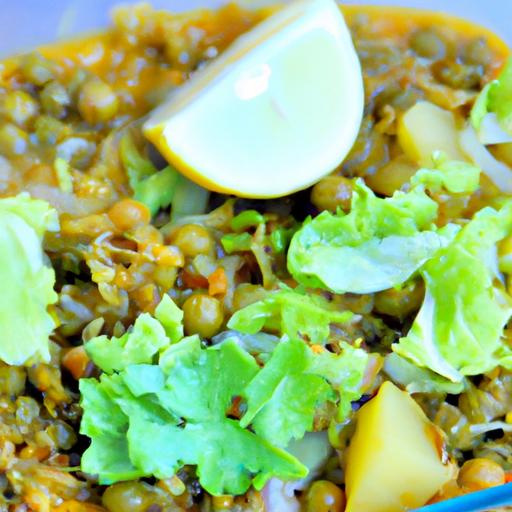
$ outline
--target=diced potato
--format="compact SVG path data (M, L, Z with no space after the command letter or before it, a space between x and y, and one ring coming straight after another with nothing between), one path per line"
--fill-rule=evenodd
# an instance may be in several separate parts
M431 155L435 151L442 151L452 160L466 160L459 148L458 135L454 114L428 102L418 102L399 119L398 132L399 143L408 157L422 166L428 167L432 165Z
M358 414L356 431L349 446L346 469L347 512L399 512L422 506L452 477L452 467L441 459L442 443L437 429L426 417L422 410L410 396L389 382L385 382L381 387L376 397L362 407Z

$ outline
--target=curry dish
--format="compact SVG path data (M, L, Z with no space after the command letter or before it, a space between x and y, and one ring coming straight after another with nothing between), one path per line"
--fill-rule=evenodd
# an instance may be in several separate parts
M21 234L19 221L34 227L44 251L34 265L54 274L32 274L33 282L22 282L24 243L5 253L20 261L0 271L2 289L28 288L19 304L31 302L31 292L48 308L44 319L25 311L17 317L6 300L0 306L0 443L0 511L23 512L293 511L353 512L361 483L358 471L378 480L356 452L361 445L373 447L372 427L364 427L364 413L376 425L386 398L395 404L389 381L409 393L396 395L426 427L425 436L440 462L431 472L442 484L422 501L437 501L507 482L512 474L512 336L505 326L510 316L512 225L506 180L495 175L512 166L512 142L487 145L488 170L450 143L450 133L461 133L484 86L499 77L510 51L498 37L480 27L440 14L392 8L343 7L362 68L365 92L364 116L356 143L340 167L311 188L281 199L255 200L210 193L181 179L141 134L141 119L240 36L270 14L272 10L246 11L233 5L177 15L140 5L115 9L109 31L47 46L0 63L0 230L0 249ZM304 259L316 243L339 243L327 234L328 223L347 219L374 206L387 218L375 229L397 237L421 235L422 251L436 243L446 252L437 267L425 257L406 277L380 289L336 281L331 269L305 272ZM455 361L445 346L438 367L412 345L419 329L419 311L426 300L456 293L465 276L470 281L460 298L483 286L486 299L471 298L452 319L466 315L473 338L497 343L479 351L468 353L469 362ZM471 272L487 275L471 225L482 221L478 231L494 253L500 268L482 284ZM12 346L39 321L50 340L43 346ZM419 115L422 133L433 134L446 127L440 146L424 149L415 137ZM457 260L448 250L473 235L462 272L454 276ZM299 366L317 357L304 375L278 366L288 360ZM464 184L452 184L438 173L464 173ZM423 155L431 149L439 151L428 175ZM314 461L305 462L298 454L313 442ZM261 396L279 378L285 383L270 398ZM492 325L472 328L480 312ZM42 298L43 280L50 280L50 291ZM396 214L401 232L389 227ZM403 510L417 502L404 496ZM455 331L452 350L461 351ZM168 352L184 338L181 351ZM440 274L447 291L438 291ZM157 387L165 375L169 388ZM175 441L159 444L160 435Z

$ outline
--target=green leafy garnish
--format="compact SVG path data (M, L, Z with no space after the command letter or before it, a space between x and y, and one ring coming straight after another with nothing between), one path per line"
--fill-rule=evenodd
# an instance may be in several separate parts
M420 169L412 178L410 183L414 186L422 185L428 190L432 192L437 192L444 190L456 194L470 194L476 191L479 187L480 169L476 166L466 162L449 160L446 155L437 152L432 155L433 165L433 169Z
M495 114L500 125L503 130L510 135L512 135L512 57L507 62L497 79L487 84L483 89L475 102L470 115L471 123L476 130L479 130L485 117L490 113Z
M306 222L292 239L288 253L288 269L298 282L309 287L328 289L338 293L369 293L383 290L402 284L428 260L431 256L448 242L451 232L438 232L433 225L438 209L437 205L420 186L407 193L397 192L390 198L380 199L361 181L355 181L350 214L346 214L341 211L334 215L325 211L317 217Z
M290 338L298 338L305 337L314 344L322 344L327 341L330 330L330 324L337 323L347 323L354 315L348 311L339 311L321 296L307 295L296 290L282 289L276 292L268 294L263 300L254 303L236 312L228 322L228 327L247 334L254 334L264 329L277 332Z
M489 207L482 210L455 236L453 241L427 262L421 271L426 287L424 302L407 336L393 346L394 351L419 366L428 368L453 382L461 382L464 376L482 374L500 365L512 369L512 349L502 341L503 329L512 314L512 300L505 291L497 271L498 263L495 244L512 231L512 202L508 201L498 212Z
M151 363L155 354L167 347L170 342L161 323L146 312L138 317L132 329L127 332L119 338L112 337L111 339L104 335L93 338L85 344L86 351L90 358L106 373L123 370L130 365L141 363Z
M254 210L246 210L235 216L231 221L231 228L235 231L239 232L258 225L265 222L264 216L258 212Z
M395 353L391 353L386 356L383 368L392 380L404 387L409 393L458 394L462 393L465 387L464 382L453 382L441 376L426 368L421 368Z
M350 403L361 397L361 384L369 357L364 351L345 345L342 354L334 354L326 351L316 354L300 340L287 340L281 342L274 351L271 358L265 366L246 388L243 396L247 399L248 407L246 414L241 418L241 426L247 426L252 423L256 433L280 446L287 446L291 439L301 439L306 431L312 431L315 410L318 405L327 401L339 404L338 421L344 421L350 410Z
M183 312L172 300L168 295L165 295L155 310L155 318L161 323L164 328L165 332L171 343L176 343L182 339L184 335L183 322Z
M209 195L206 190L187 179L170 165L159 171L155 168L149 159L142 154L137 147L131 134L127 132L120 140L120 157L128 177L129 184L133 192L133 197L147 206L153 216L161 209L172 205L172 220L174 221L186 215L204 213Z
M0 359L11 365L26 365L50 359L49 344L49 336L56 326L55 321L48 311L48 306L56 302L57 296L53 288L55 283L55 273L48 263L42 248L43 235L47 231L57 231L59 227L57 213L45 201L32 199L26 193L15 197L0 199L0 280L2 284L2 292L0 296Z
M149 209L152 215L155 215L160 209L168 207L172 203L176 190L176 185L180 177L177 171L169 166L156 173L144 180L137 183L133 188L134 194L134 198L146 205Z
M221 238L221 243L225 252L228 254L232 254L234 252L248 251L251 250L252 237L249 233L243 232L245 233L232 233L225 235Z
M91 444L82 457L82 471L97 475L103 484L146 476L165 478L172 476L184 465L195 465L201 486L213 495L242 494L252 485L259 490L272 477L288 480L304 478L308 469L283 448L292 439L301 439L307 431L312 430L316 409L329 401L340 404L361 397L353 392L361 386L368 356L361 350L346 346L341 354L317 354L301 340L283 340L277 344L262 369L253 356L238 344L236 337L231 335L216 345L204 349L198 336L193 336L172 344L161 323L173 318L171 333L176 334L176 322L181 322L173 304L167 301L156 308L160 320L141 314L132 330L119 339L100 337L85 344L94 363L113 373L103 373L99 379L81 379L80 384L83 413L81 432L91 438ZM120 345L131 355L116 359Z

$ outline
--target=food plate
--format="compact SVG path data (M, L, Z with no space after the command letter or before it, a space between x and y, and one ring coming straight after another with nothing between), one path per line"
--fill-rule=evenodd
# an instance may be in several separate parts
M334 0L297 0L284 7L246 10L233 4L215 11L197 10L183 15L145 5L121 6L113 12L113 29L102 33L110 1L96 11L86 2L68 2L43 13L30 1L4 10L3 54L14 54L0 63L0 421L0 503L17 512L148 512L226 510L241 512L403 512L423 506L446 510L454 496L466 504L507 492L512 478L512 69L505 24L510 7L483 9L454 2L450 10L484 27L436 11L350 4L341 13ZM155 3L176 11L200 6L193 3ZM445 7L429 1L416 7Z

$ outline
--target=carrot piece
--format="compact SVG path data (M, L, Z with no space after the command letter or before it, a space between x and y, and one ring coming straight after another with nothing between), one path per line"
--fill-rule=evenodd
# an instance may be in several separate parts
M77 380L84 376L88 365L90 360L85 351L84 346L79 346L71 349L64 354L62 361L62 365L71 373L73 377Z
M223 268L219 267L208 277L209 288L208 291L209 295L213 296L216 295L221 295L226 293L228 286L227 277L225 272Z

